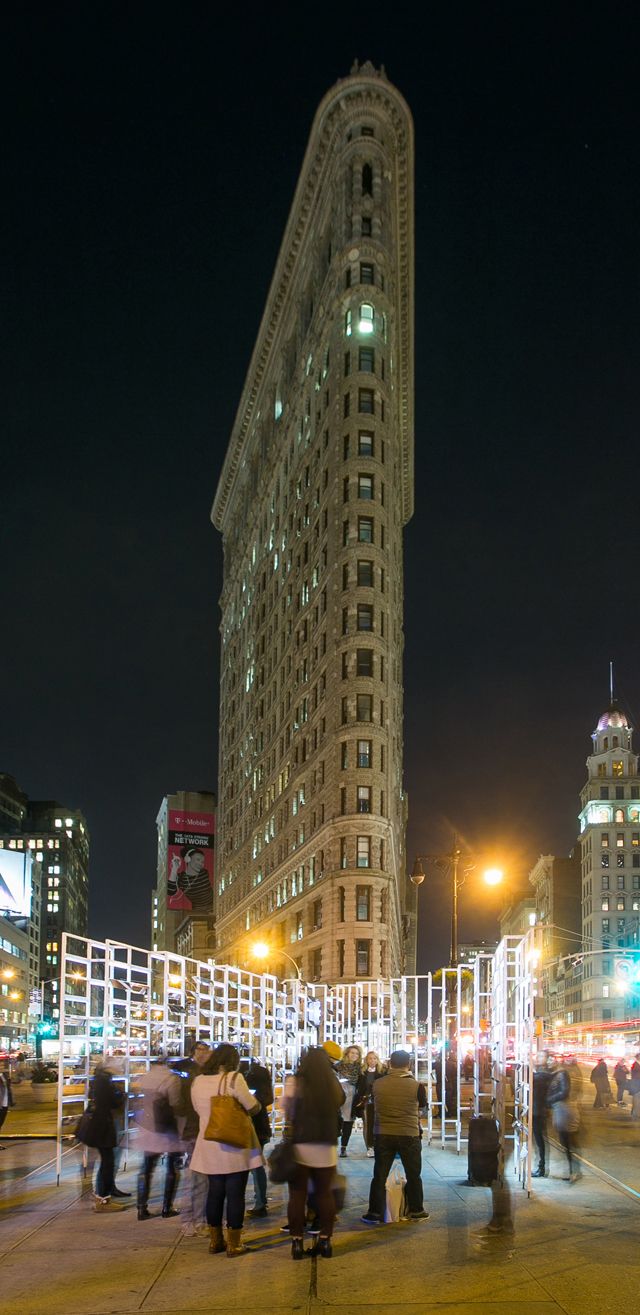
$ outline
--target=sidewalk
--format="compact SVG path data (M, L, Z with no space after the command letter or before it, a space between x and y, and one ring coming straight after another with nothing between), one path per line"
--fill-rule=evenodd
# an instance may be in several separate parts
M132 1315L136 1312L169 1312L173 1315L198 1315L206 1311L240 1312L244 1315L291 1315L295 1312L366 1315L464 1315L608 1315L636 1308L640 1273L637 1246L640 1205L589 1171L573 1186L561 1180L565 1168L555 1151L549 1179L539 1181L530 1201L518 1186L512 1188L515 1234L488 1236L484 1230L491 1214L490 1191L466 1186L466 1157L438 1147L424 1148L422 1169L428 1221L370 1228L359 1221L366 1207L372 1162L365 1158L359 1137L353 1136L350 1158L340 1162L348 1177L348 1201L337 1228L333 1260L290 1261L288 1237L278 1231L285 1214L285 1189L272 1188L270 1218L249 1223L244 1236L257 1247L254 1253L230 1262L225 1256L209 1256L206 1239L183 1239L179 1220L137 1221L134 1205L119 1214L97 1215L89 1195L79 1196L79 1152L65 1154L62 1186L56 1189L52 1167L14 1185L5 1178L0 1199L0 1251L3 1303L8 1310L35 1315ZM119 1180L120 1185L134 1190L134 1165ZM159 1210L159 1178L151 1210ZM1 1156L3 1161L19 1152L12 1146Z

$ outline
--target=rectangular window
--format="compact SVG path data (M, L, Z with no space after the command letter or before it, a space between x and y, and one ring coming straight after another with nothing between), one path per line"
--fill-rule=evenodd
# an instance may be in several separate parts
M371 216L362 216L361 221L361 236L370 236L372 233L372 221Z
M341 815L345 815L347 811L347 794L346 787L341 787L340 793L341 805L340 809Z
M625 838L623 833L616 833L616 848L624 848L624 840Z
M345 435L343 438L343 457L344 461L348 460L349 456L349 445L350 447L349 439L349 435Z
M356 866L359 868L370 868L371 841L369 836L358 836L356 850Z
M341 742L341 770L346 770L348 766L348 742L344 741L345 742Z
M368 886L356 886L356 920L361 921L371 921L371 888Z
M357 629L360 631L373 631L373 606L369 604L358 604L357 609Z
M348 654L345 650L342 655L342 678L343 680L348 678Z
M348 607L343 607L342 612L342 635L348 635Z
M626 907L626 899L624 895L619 895L617 898L617 902L616 906L618 911L624 911Z
M609 896L602 896L601 907L602 911L607 912L609 911Z
M311 963L312 971L312 979L316 980L320 978L322 974L322 948L320 947L313 950Z
M345 476L343 480L343 503L347 503L349 500L349 477Z
M347 418L350 413L350 393L345 393L343 399L343 418Z
M373 500L374 494L374 476L365 474L358 474L358 496L360 499Z
M365 457L374 457L374 436L373 432L360 430L358 436L358 455Z
M372 517L358 517L358 542L374 543L374 522Z
M357 793L357 811L360 813L371 813L371 786L358 786Z
M600 839L601 847L604 848L609 848L609 834L603 832Z
M602 918L602 930L603 934L609 934L610 930L610 920L607 918Z
M357 649L356 656L356 672L357 676L369 677L373 677L373 650L369 649Z
M360 263L360 282L364 284L368 284L372 285L374 282L374 266L370 263Z
M605 869L609 867L609 853L601 853L601 867Z
M360 414L374 415L374 390L367 388L360 388L358 391L358 407Z
M606 773L607 765L606 763L599 763L598 766L598 772L597 770L598 777L606 777Z
M340 843L340 865L341 869L347 869L347 843L346 838L342 837ZM344 901L344 892L342 897ZM341 917L344 918L344 912Z
M357 694L356 699L356 720L359 722L372 722L372 717L373 697L369 694Z
M623 776L624 772L624 765L622 761L618 760L614 760L612 763L612 775L615 777L619 777Z
M375 372L375 352L374 348L368 346L359 348L358 357L358 367L360 372Z
M373 561L360 559L357 564L357 583L359 587L367 587L372 588L374 583L373 574Z
M341 724L346 726L348 719L348 701L346 696L344 696L341 701Z
M609 875L607 874L602 876L602 890L609 890L610 887L609 882Z
M370 973L371 942L367 940L358 940L356 943L356 975L368 977Z
M337 942L338 956L338 964L339 976L344 976L345 964L345 945L344 940L340 940Z
M343 523L343 547L347 547L349 542L349 523L347 519Z
M372 764L372 741L363 739L357 740L357 764L358 768L370 768Z

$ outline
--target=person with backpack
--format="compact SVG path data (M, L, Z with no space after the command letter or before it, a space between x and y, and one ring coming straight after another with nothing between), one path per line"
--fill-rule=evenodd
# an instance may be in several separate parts
M137 1209L139 1222L152 1217L148 1205L153 1173L160 1157L166 1155L166 1170L161 1214L163 1218L178 1216L179 1212L173 1205L179 1180L179 1163L184 1147L179 1134L177 1121L181 1106L181 1091L180 1078L168 1066L163 1057L154 1061L147 1072L138 1076L132 1084L137 1148L142 1152L143 1158L137 1184Z

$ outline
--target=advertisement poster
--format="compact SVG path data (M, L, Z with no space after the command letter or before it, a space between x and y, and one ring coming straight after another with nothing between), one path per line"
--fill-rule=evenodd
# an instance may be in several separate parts
M7 912L29 917L31 913L31 877L32 857L31 852L4 849L0 851L0 913Z
M168 870L167 909L212 913L214 858L214 814L185 811L170 809L168 815Z

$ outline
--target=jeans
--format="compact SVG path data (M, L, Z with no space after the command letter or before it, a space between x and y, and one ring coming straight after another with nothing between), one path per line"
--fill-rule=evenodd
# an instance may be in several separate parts
M545 1134L546 1130L547 1116L545 1111L542 1115L533 1114L532 1125L533 1135L538 1151L540 1169L544 1170L546 1166L546 1155L547 1151L546 1138Z
M266 1169L262 1166L251 1170L254 1190L254 1209L267 1207L267 1180Z
M407 1205L410 1213L418 1212L423 1209L423 1193L421 1175L421 1140L419 1136L379 1134L374 1136L374 1169L369 1198L369 1213L383 1219L386 1201L385 1187L387 1178L396 1155L399 1155L407 1179Z
M244 1221L245 1196L249 1170L226 1174L208 1174L209 1187L207 1199L206 1212L207 1223L211 1227L222 1226L225 1202L226 1208L227 1226L231 1229L241 1229Z
M190 1163L195 1145L195 1141L187 1142L188 1170L183 1205L183 1212L186 1223L192 1222L195 1226L202 1223L206 1220L206 1202L209 1186L208 1175L190 1169Z
M336 1208L333 1186L336 1171L334 1166L319 1168L312 1167L299 1163L296 1167L294 1177L289 1186L288 1219L291 1237L302 1237L305 1229L307 1196L309 1177L313 1179L315 1199L321 1235L325 1237L331 1237L335 1220Z
M97 1196L104 1198L111 1195L115 1185L114 1178L115 1154L114 1148L99 1148L100 1161L97 1172L95 1188Z

